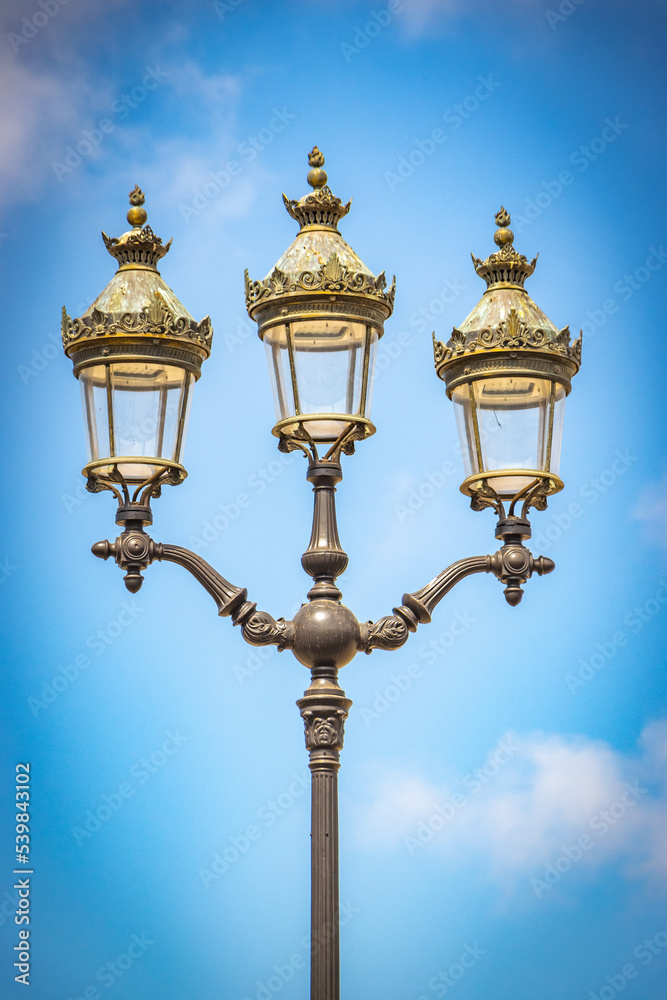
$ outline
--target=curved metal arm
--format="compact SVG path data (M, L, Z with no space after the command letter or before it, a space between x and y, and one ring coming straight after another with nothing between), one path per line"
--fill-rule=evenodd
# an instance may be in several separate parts
M234 625L240 625L243 637L249 644L261 646L275 644L280 651L292 647L294 638L293 622L282 619L276 620L267 613L256 610L256 604L247 600L247 590L233 585L212 568L202 557L183 547L154 542L142 529L128 528L112 543L106 540L95 543L92 547L93 554L106 560L112 555L120 567L126 571L125 580L126 587L133 593L137 593L143 582L142 572L154 561L169 561L182 566L190 572L212 597L216 604L220 616L230 616Z
M415 632L419 623L430 623L432 611L438 603L460 580L473 573L489 571L491 556L479 556L459 560L448 567L424 587L413 594L403 594L403 605L393 609L393 615L384 617L376 622L369 622L361 627L361 649L368 653L374 648L391 650L399 648L407 641L410 632Z
M368 654L375 648L390 650L399 648L407 641L410 632L415 632L419 624L430 623L433 610L444 596L459 582L467 576L479 572L492 572L505 586L505 597L510 605L516 606L524 595L521 586L535 571L540 575L551 572L555 565L552 560L542 556L535 558L526 547L514 539L493 555L471 557L459 560L448 567L424 587L414 593L404 594L402 606L393 609L393 615L362 625L360 647Z

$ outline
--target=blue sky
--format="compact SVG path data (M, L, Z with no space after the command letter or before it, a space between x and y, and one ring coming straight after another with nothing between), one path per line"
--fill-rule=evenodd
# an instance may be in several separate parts
M32 766L32 997L36 1000L91 998L166 1000L303 1000L308 994L309 820L307 760L296 702L308 676L291 655L248 648L192 578L177 566L155 564L136 598L126 592L119 569L92 558L90 544L116 535L113 498L86 494L80 472L86 458L78 388L60 346L60 310L79 316L112 278L114 267L99 234L124 232L128 190L140 184L153 230L174 243L160 271L193 316L212 316L215 346L195 391L185 458L189 479L154 503L154 539L194 548L270 613L291 617L309 588L299 560L310 533L311 497L301 456L281 456L269 431L275 420L264 353L243 306L243 269L263 278L297 233L281 202L306 193L307 151L319 145L334 193L354 203L340 230L371 270L397 276L396 306L380 346L372 415L378 433L345 459L338 528L351 565L341 581L345 602L362 621L379 618L456 558L495 551L493 514L472 512L457 488L463 476L452 409L433 370L431 330L445 340L484 291L469 259L493 251L494 214L503 204L512 215L516 250L540 261L527 289L556 325L584 331L583 363L566 406L561 473L566 489L533 517L533 550L555 560L555 573L528 582L521 606L508 608L496 580L475 576L460 584L401 652L359 657L341 672L351 708L340 775L343 996L403 1000L435 997L562 1000L662 1000L667 979L667 703L664 673L667 524L664 432L665 136L658 113L664 88L665 5L614 0L347 2L106 3L3 3L0 72L0 260L5 318L3 384L5 534L0 569L5 625L0 890L0 995L21 996L14 974L13 804L16 763Z

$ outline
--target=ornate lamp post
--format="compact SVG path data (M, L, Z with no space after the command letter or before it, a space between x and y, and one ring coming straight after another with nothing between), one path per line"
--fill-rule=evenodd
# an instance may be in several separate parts
M402 604L377 622L361 623L344 604L336 582L349 561L338 540L334 488L342 480L341 453L352 454L356 442L374 433L370 412L375 348L393 307L394 283L387 292L384 272L375 278L343 239L336 225L350 209L328 189L323 157L315 147L309 156L311 193L294 202L283 196L288 213L301 224L297 237L264 280L251 282L246 271L246 303L266 348L277 413L276 434L281 450L301 449L309 459L307 477L315 493L312 534L301 564L313 580L308 599L291 621L273 618L247 599L247 591L229 583L199 556L182 547L154 542L144 529L152 520L150 502L164 483L179 484L186 475L181 459L191 388L210 349L212 332L208 318L197 324L162 280L155 266L168 249L145 223L142 193L135 189L128 218L134 228L119 239L103 239L121 267L86 315L72 321L63 310L63 342L82 386L90 459L83 471L90 491L112 490L118 502L116 522L125 528L115 542L99 541L91 549L101 559L112 557L125 572L125 585L134 593L142 586L142 572L154 561L167 560L184 566L211 594L221 616L230 616L248 643L288 649L311 671L310 685L297 703L303 718L312 779L312 823L311 1000L339 1000L338 771L345 723L351 703L338 683L338 671L360 651L399 649L458 581L473 573L490 572L504 584L507 602L518 604L527 578L553 570L552 560L533 557L523 542L530 537L529 508L545 509L548 496L563 487L558 475L563 401L580 361L580 341L571 346L568 330L557 331L522 287L535 266L514 250L505 209L496 215L498 252L473 264L488 286L480 302L445 346L434 339L436 367L456 408L468 473L461 487L475 510L491 506L499 516L495 535L504 543L497 553L457 560L418 592L403 595Z

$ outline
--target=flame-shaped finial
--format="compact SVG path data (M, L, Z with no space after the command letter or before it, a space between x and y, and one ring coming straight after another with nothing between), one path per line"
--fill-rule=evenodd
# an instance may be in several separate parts
M308 165L312 168L307 175L307 180L310 186L317 190L323 187L327 184L327 174L322 168L325 162L325 157L315 145L308 156Z
M134 188L129 194L129 199L131 207L127 214L127 221L136 229L141 229L147 220L147 213L143 206L145 199L144 194L136 184Z
M509 227L511 220L509 213L501 206L500 211L495 216L495 221L498 228L494 235L494 242L501 248L507 244L513 244L514 235L512 231Z

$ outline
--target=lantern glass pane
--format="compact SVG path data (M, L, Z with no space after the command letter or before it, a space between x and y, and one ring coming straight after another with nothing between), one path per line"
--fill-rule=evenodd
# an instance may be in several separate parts
M466 476L484 472L525 469L534 472L551 472L558 475L562 434L565 388L559 383L530 376L484 378L458 387L452 393L461 444ZM492 485L501 496L512 497L532 481L533 475L492 478Z
M263 335L278 421L294 416L313 414L330 414L368 417L370 412L370 392L379 330L371 327L368 342L368 365L364 362L367 344L365 323L336 319L304 319L270 327ZM349 419L306 420L304 425L315 441L334 441L349 423ZM368 379L364 392L364 373Z
M187 426L191 396L189 389L195 376L179 367L152 362L116 361L83 369L79 375L82 388L87 432L89 461L120 456L150 457L180 463ZM119 471L129 482L141 482L157 470L156 466L138 461L118 465ZM99 470L104 473L112 470L110 465Z

